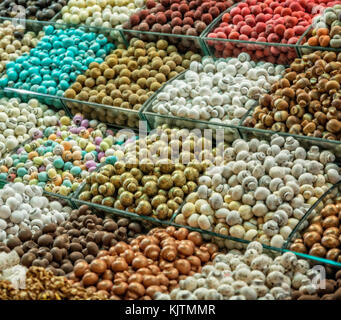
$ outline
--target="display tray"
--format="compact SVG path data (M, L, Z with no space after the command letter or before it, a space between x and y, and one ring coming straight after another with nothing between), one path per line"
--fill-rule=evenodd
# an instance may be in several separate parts
M245 52L249 53L253 61L265 61L273 63L287 65L295 59L299 57L299 53L297 48L300 38L297 43L291 44L275 43L244 40L216 38L207 37L213 30L218 27L222 21L223 14L218 19L214 20L201 36L201 37L205 44L207 54L218 58L223 57L223 58L230 57L237 57L241 52ZM229 13L233 7L231 7L223 13L228 13Z
M300 221L296 227L289 236L287 240L283 245L283 249L288 249L292 251L298 250L297 241L303 238L304 240L304 235L309 232L309 228L316 219L320 221L326 218L321 213L327 204L331 204L340 203L341 197L341 181L340 181L334 185L307 211L305 215ZM318 257L327 260L329 264L341 266L341 258L336 261L330 258L331 255L328 256L328 250L336 250L340 251L341 247L340 242L339 245L334 245L331 247L325 247L325 253ZM318 256L310 251L311 247L310 248L305 245L306 252L307 250L309 256ZM309 225L302 230L302 224L306 222ZM316 213L314 215L313 210L316 209ZM324 233L328 229L325 227ZM323 240L324 234L322 238Z
M253 114L254 109L249 109L248 113L240 125L239 128L242 138L246 140L254 138L270 140L273 134L277 134L286 137L293 137L299 141L304 148L310 148L313 144L323 149L332 151L339 160L341 157L341 141L325 139L320 138L301 135L286 133L288 132L278 132L270 130L254 128L245 126L245 122L252 117L252 112Z
M244 120L248 114L248 111L241 119L237 120L238 124L234 125L221 122L200 120L191 119L187 117L182 117L171 115L165 115L157 113L153 111L153 107L156 102L158 95L163 92L165 87L170 84L176 80L180 80L184 79L187 69L179 74L175 77L163 84L161 88L157 91L148 99L143 107L140 112L140 118L146 121L150 130L154 129L161 125L166 124L170 126L182 128L194 129L198 129L203 130L208 129L212 130L213 137L216 139L218 137L224 136L224 140L231 143L236 139L241 138L241 134L239 131L239 126Z
M92 201L86 201L79 199L80 194L83 192L86 186L86 182L83 182L76 191L71 195L70 199L76 204L85 204L95 209L104 211L113 215L117 215L129 218L134 218L140 220L145 220L151 224L162 225L170 225L171 222L173 222L176 216L181 210L185 203L185 199L179 207L173 214L170 219L161 220L153 217L144 215L140 215L135 213L107 206L91 202ZM99 173L99 170L106 164L102 164L94 171Z
M117 126L133 128L138 128L139 117L139 113L137 110L125 109L117 107L73 99L66 98L63 96L40 93L30 90L23 90L23 88L13 87L5 87L3 91L11 97L20 97L23 99L28 99L33 96L43 103L54 106L58 108L69 108L72 115L79 112L83 113L86 117L99 120L108 124ZM36 33L43 30L43 26L52 25L56 28L64 29L70 27L77 27L64 24L26 20L21 20L27 31L35 31ZM115 42L113 33L113 29L107 29L92 27L82 26L86 31L93 32L105 35L110 42ZM12 20L7 18L2 18L5 20ZM5 71L2 75L3 75L7 72Z
M299 52L300 56L311 53L315 51L330 51L341 52L341 47L339 48L333 48L329 46L325 47L319 46L310 46L307 42L307 41L312 35L313 29L314 31L314 27L312 24L305 32L300 39L297 48Z

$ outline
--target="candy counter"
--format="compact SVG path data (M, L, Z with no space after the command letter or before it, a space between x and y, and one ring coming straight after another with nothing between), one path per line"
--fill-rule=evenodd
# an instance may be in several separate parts
M0 299L23 300L339 300L341 272L340 156L341 58L341 4L337 1L300 0L275 2L266 0L222 1L129 0L94 0L40 1L27 3L2 1L0 8ZM15 5L27 8L27 20L15 15ZM326 276L325 288L315 282L321 270Z

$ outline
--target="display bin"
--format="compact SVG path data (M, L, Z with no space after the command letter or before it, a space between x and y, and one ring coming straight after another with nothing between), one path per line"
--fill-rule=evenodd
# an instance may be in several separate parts
M170 84L175 80L179 80L184 79L186 70L177 76L163 84L163 86L151 96L151 98L147 100L145 104L141 110L140 118L146 121L150 130L154 129L161 125L166 124L172 127L187 128L191 130L196 129L203 130L208 129L212 131L212 135L215 139L223 135L226 142L230 143L237 139L241 137L238 125L233 125L210 121L198 120L187 118L170 115L164 115L154 112L153 111L153 107L156 102L159 93L163 92L165 87ZM247 113L240 119L239 124L243 122L248 113Z
M85 190L86 186L86 182L83 182L76 191L71 197L71 201L79 205L83 205L85 204L95 209L104 211L110 214L115 215L121 216L129 218L134 218L141 221L145 221L150 224L159 225L164 225L168 226L173 222L176 216L181 210L185 202L185 201L180 205L178 209L174 212L170 219L163 220L148 216L144 215L140 215L135 213L107 206L94 203L90 201L84 201L79 198L80 194ZM94 171L97 172L106 164L102 164Z
M265 61L277 64L289 65L295 58L300 57L297 47L297 43L293 44L288 44L242 40L215 38L208 37L208 35L214 31L220 24L225 13L229 13L235 6L232 6L210 24L208 28L202 33L201 37L205 45L207 54L217 58L236 57L242 52L246 52L251 55L251 60L256 61Z
M69 108L72 114L79 112L90 118L97 119L108 124L117 126L134 128L138 128L139 116L139 112L136 110L126 109L95 103L66 98L61 96L38 93L31 90L23 90L23 88L11 87L5 87L4 90L8 96L20 97L24 99L34 97L43 103L54 106L58 108ZM24 24L27 31L34 31L37 33L42 30L44 26L52 25L56 28L60 28L64 29L70 27L77 27L64 24L45 22L41 22L30 20L22 20L23 25ZM112 29L107 29L83 26L82 26L86 31L104 34L110 42L115 42L115 36L117 32ZM4 20L12 20L7 18ZM6 71L2 74L4 75Z
M301 246L297 241L303 241L304 235L310 231L309 228L313 222L317 219L326 219L321 214L322 209L328 204L333 204L340 203L341 197L341 181L340 181L334 185L322 196L318 200L306 213L289 236L287 240L283 245L283 249L287 249L292 251L296 251L300 250ZM329 247L325 246L325 250L324 254L319 253L321 257L317 257L317 252L311 252L309 247L305 245L305 250L309 257L316 256L317 259L321 258L328 261L328 264L336 266L341 268L341 256L337 259L338 253L334 254L334 259L332 254L328 254L329 250L340 251L341 248L340 241L339 241L338 245L333 244L331 247L329 244ZM302 254L303 249L299 252ZM324 235L321 235L322 239ZM326 226L324 232L327 228ZM315 213L313 212L315 209Z
M73 203L73 199L76 198L81 191L84 185L83 181L79 184L78 188L68 195L66 196L62 195L58 193L51 192L44 190L44 193L48 194L53 197L67 200L71 203ZM128 139L132 137L132 135L136 136L137 133L131 129L125 128L116 127L112 126L108 126L109 129L113 130L116 135L117 133L126 135ZM17 146L17 147L7 154L7 156L10 156L17 153L19 149L24 148L22 147L26 144L31 142L35 140L36 139L30 138ZM7 180L0 177L0 186L6 184L11 182ZM98 163L97 171L101 166L105 165L102 163ZM0 159L0 167L3 163L4 159Z
M276 132L271 130L261 129L246 126L246 124L252 116L254 109L250 109L248 113L240 125L239 130L243 139L248 140L254 138L270 140L272 135L276 134L280 135L284 137L293 137L298 140L303 147L309 149L313 144L323 149L332 151L336 157L336 158L341 159L341 141L325 139L320 138L301 135L286 133L288 132Z
M156 32L153 30L148 31L144 31L129 29L121 29L124 35L125 40L129 42L131 38L136 37L148 42L155 42L161 39L166 40L172 45L174 45L178 48L180 52L186 52L190 50L196 53L200 53L202 55L207 55L207 49L205 44L202 40L202 36L210 27L214 22L221 18L221 16L231 8L237 5L238 3L243 1L236 0L234 4L230 7L218 15L201 33L194 36L185 34L181 34L160 32ZM145 7L140 10L147 9Z
M305 32L300 39L298 45L298 49L300 56L311 53L315 51L330 51L341 52L341 48L324 47L320 46L310 46L307 42L307 41L312 35L313 29L314 31L314 27L312 24Z

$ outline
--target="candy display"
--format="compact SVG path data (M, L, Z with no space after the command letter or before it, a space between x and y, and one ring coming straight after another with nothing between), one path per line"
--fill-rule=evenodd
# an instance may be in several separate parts
M51 109L46 105L39 103L37 99L32 99L25 103L16 98L9 99L7 98L0 98L0 154L2 157L6 156L22 143L35 136L38 130L41 131L49 126L57 123L60 117L65 115L65 112L61 110L58 113Z
M237 251L232 251L227 254L217 254L213 260L213 264L204 266L201 271L179 282L179 287L172 290L169 295L160 292L156 293L156 300L165 300L169 299L176 300L287 300L291 299L291 292L294 290L301 294L315 294L317 290L311 280L315 276L314 271L310 269L309 263L303 259L299 259L292 253L285 253L274 258L266 254L259 242L251 242L244 253Z
M7 280L0 280L0 299L3 300L102 300L106 297L100 292L93 292L79 286L73 286L71 281L68 280L64 277L52 275L53 273L41 267L30 267L25 275L25 282L26 288L21 289L17 289Z
M165 86L152 103L152 111L159 114L212 122L217 123L238 125L248 110L256 104L260 95L269 91L272 85L280 79L284 70L284 66L276 66L270 63L255 63L250 60L250 56L246 53L242 53L236 58L229 58L224 61L214 61L212 58L204 57L202 62L193 61L190 65L189 70L185 72L183 79L177 79Z
M123 24L123 28L128 29L142 31L149 31L158 33L193 36L199 36L208 26L211 22L234 3L234 0L222 1L223 0L211 1L191 1L185 0L181 1L160 0L162 1L147 0L146 7L136 13L131 15L128 21ZM189 49L193 50L193 47L198 47L195 49L200 49L200 44L187 38L171 37L166 37L172 44L176 44L180 51L188 50ZM140 34L141 39L145 40L150 39L150 35Z
M123 24L128 21L130 16L136 12L144 6L146 0L102 0L98 1L94 0L69 0L66 6L62 7L62 19L57 21L58 23L63 22L70 24L78 24L83 23L90 26L95 27L111 28L118 27L122 27Z
M91 102L128 109L139 110L147 99L165 82L175 76L186 68L188 68L191 60L200 59L200 56L189 53L185 56L179 55L175 46L169 46L166 40L160 40L156 43L147 43L135 38L130 41L130 47L127 49L116 49L108 56L103 63L91 63L88 70L84 74L77 77L75 83L65 93L65 97L78 100Z
M18 17L22 18L24 14L27 19L34 19L46 21L51 20L66 4L68 0L9 0L5 0L0 2L0 16L13 18Z
M323 288L319 288L315 294L308 292L293 291L292 298L292 299L296 300L340 300L341 298L341 274L340 270L337 271L332 273L332 275L328 276L326 280L325 281L325 287Z
M341 104L341 91L340 87L341 73L341 53L330 51L317 51L313 53L305 55L300 59L296 59L285 71L283 78L274 84L271 89L271 93L263 95L259 100L260 105L255 108L251 117L244 122L245 126L303 135L327 139L340 140L341 124L339 111Z
M132 299L151 300L157 292L167 293L177 287L179 280L184 279L188 276L201 271L202 265L212 260L217 254L217 247L211 243L203 244L202 238L200 234L196 232L190 232L186 229L182 228L176 230L173 226L166 229L153 229L146 235L142 235L131 241L130 245L123 242L119 242L107 251L101 251L93 262L89 265L83 262L79 262L75 267L74 272L77 280L81 280L85 287L95 287L100 291L104 290L109 298L114 300L127 299Z
M34 185L28 185L26 186L22 183L18 182L16 183L5 185L3 189L0 190L0 201L1 205L0 210L0 243L4 243L12 249L17 246L17 241L15 240L21 233L30 234L35 234L40 231L43 227L51 223L58 225L65 221L71 212L71 208L67 206L63 206L59 201L49 201L43 194L43 189ZM0 251L5 250L4 246L0 246Z
M297 44L300 38L312 22L313 18L319 15L326 7L334 5L338 1L307 1L309 0L299 1L295 0L291 1L253 0L247 0L240 3L222 16L220 24L207 34L207 38L212 38L238 40L253 42L253 44L248 44L210 40L207 44L214 48L215 55L224 58L237 55L241 52L248 52L254 61L263 60L274 63L286 64L296 58L297 54L294 48L286 45L293 45ZM257 42L266 43L271 43L272 45L267 45L257 44Z
M297 252L306 253L326 259L341 262L341 241L340 234L341 204L339 195L337 195L323 202L324 205L317 214L308 217L309 226L302 231L290 246L290 249Z
M333 163L334 155L328 151L320 151L318 147L314 146L308 151L301 147L299 142L291 137L286 138L276 135L272 135L270 143L253 139L248 142L240 139L234 141L231 147L226 149L224 155L225 164L218 167L208 168L198 181L199 188L187 197L186 203L181 210L181 214L177 215L175 222L210 231L250 241L257 240L264 244L276 247L281 247L299 221L313 204L335 183L340 180L340 171L337 165Z
M88 67L92 62L102 63L107 54L115 47L114 44L108 42L107 38L103 35L92 32L87 32L82 28L56 29L51 25L44 27L44 35L38 43L35 48L30 50L28 55L23 55L15 60L6 64L6 75L0 79L0 87L6 86L34 91L41 93L62 96L64 92L79 75L88 69Z
M339 4L325 10L322 15L316 18L316 22L312 31L312 35L304 45L315 46L327 47L336 48L341 48L341 4ZM303 51L305 52L310 50L305 48Z
M82 206L77 210L69 210L68 214L70 218L64 221L52 222L47 223L33 233L28 227L23 227L17 235L13 235L4 245L0 247L0 251L9 252L13 250L18 253L21 265L28 268L32 266L44 267L51 271L56 275L72 275L75 266L80 260L90 264L101 250L107 250L121 241L130 242L142 232L142 226L137 222L133 222L125 218L115 219L98 217L89 210L87 206Z
M126 144L125 156L114 164L108 164L100 168L98 172L93 172L87 177L85 185L79 195L80 200L86 201L136 213L140 215L149 216L162 220L169 220L178 209L188 194L196 190L199 176L203 173L206 167L212 165L213 153L205 153L205 149L196 158L192 150L202 145L207 145L211 142L203 138L195 142L195 135L186 130L170 129L163 131L159 127L159 131L152 136L132 142ZM178 147L179 154L173 159L174 154L169 153L168 145L173 147L175 153ZM186 161L187 167L181 161Z
M34 139L30 142L25 143L22 147L18 148L16 152L4 158L3 165L0 169L0 177L4 180L17 182L21 181L27 184L41 186L47 191L67 195L77 190L81 182L103 161L115 162L117 158L123 155L121 149L124 142L124 136L115 137L112 130L108 129L106 125L100 124L95 120L88 121L80 115L77 115L72 119L66 116L61 117L59 123L50 124L50 126L41 131L36 128L33 134Z
M170 300L263 300L341 300L341 169L341 0L118 0L0 0L0 300ZM178 304L177 308L187 307L191 316L199 305ZM134 309L131 314L142 315Z
M36 34L32 32L25 33L25 28L19 24L15 25L10 21L0 21L0 74L5 70L6 63L16 60L20 56L24 53L29 51L31 48L35 47L38 41Z

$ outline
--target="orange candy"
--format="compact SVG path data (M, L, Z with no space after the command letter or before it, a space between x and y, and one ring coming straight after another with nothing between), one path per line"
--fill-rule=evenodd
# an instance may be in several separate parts
M5 166L0 166L0 172L3 173L7 173L8 172L8 168Z
M329 30L326 28L321 28L319 29L318 29L316 33L318 37L324 36L325 35L329 35Z
M72 155L73 160L80 160L82 159L82 155L81 151L77 150L79 151L74 151Z
M318 46L318 39L316 36L314 37L309 38L308 42L309 46Z
M72 159L72 153L68 150L67 150L63 152L62 157L65 162L71 161Z
M34 158L39 156L39 154L35 151L33 151L28 154L28 159L32 160Z
M63 182L61 176L59 175L57 175L53 180L54 185L56 186L60 186L62 183Z
M69 141L62 141L61 144L64 148L64 150L71 150L72 145L71 144Z
M330 37L328 35L324 35L320 37L319 38L319 42L320 46L324 47L328 47L330 42Z
M53 141L57 139L57 135L55 134L51 134L48 138L49 140L53 140Z

